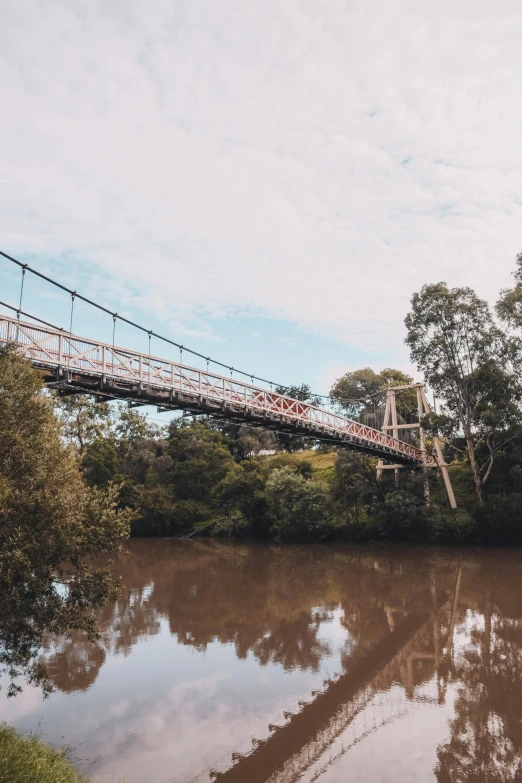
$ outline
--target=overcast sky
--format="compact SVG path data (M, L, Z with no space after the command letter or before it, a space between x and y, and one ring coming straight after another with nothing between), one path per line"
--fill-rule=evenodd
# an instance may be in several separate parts
M408 365L403 323L411 294L426 282L445 280L451 285L470 285L491 301L510 280L515 256L522 248L522 12L520 0L430 2L391 0L120 0L2 0L0 160L0 248L59 276L63 280L195 347L255 370L326 386L346 367ZM0 287L6 288L5 265L0 265Z

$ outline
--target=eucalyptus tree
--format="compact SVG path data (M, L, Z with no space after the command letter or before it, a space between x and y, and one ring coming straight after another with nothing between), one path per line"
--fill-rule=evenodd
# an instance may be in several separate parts
M490 475L496 455L513 433L513 427L520 422L520 390L514 367L517 354L517 344L495 323L488 304L467 287L449 289L445 282L423 286L411 299L412 310L404 320L408 331L406 340L413 360L424 375L425 380L444 401L444 415L437 420L444 423L448 435L460 435L464 438L469 459L477 501L483 503L485 485Z
M515 330L522 330L522 253L519 253L516 259L516 268L514 273L515 285L513 288L503 290L496 306L497 313L503 322L509 327Z
M336 381L330 391L330 396L349 417L356 418L364 414L367 419L369 411L377 411L384 408L386 396L386 389L390 386L411 384L414 380L409 376L398 369L386 368L378 373L367 367L357 370L348 372ZM409 414L417 408L417 400L415 391L408 391L401 395L401 406L405 413ZM379 426L378 418L382 424L382 411L380 417L376 415L376 422L368 421L368 423Z

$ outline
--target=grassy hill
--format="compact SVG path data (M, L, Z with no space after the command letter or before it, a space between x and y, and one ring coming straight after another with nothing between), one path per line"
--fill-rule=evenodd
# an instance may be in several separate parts
M337 451L324 452L317 450L307 450L293 454L284 454L284 460L285 464L291 464L292 461L299 462L306 461L311 463L314 476L320 479L328 482L333 479L335 468L334 468L337 455ZM281 461L281 454L275 454L275 455L263 457L268 461Z

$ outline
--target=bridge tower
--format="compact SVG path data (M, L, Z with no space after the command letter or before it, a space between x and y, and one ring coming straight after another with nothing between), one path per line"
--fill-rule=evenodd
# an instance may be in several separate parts
M391 431L395 439L399 440L399 429L418 429L420 446L423 457L423 470L427 471L428 467L436 467L440 470L445 486L446 491L451 508L455 509L457 506L448 470L447 464L444 459L439 437L433 436L435 462L428 460L428 451L425 434L421 424L422 417L432 412L427 399L423 383L416 383L407 385L389 386L386 391L386 400L382 431L385 435ZM416 389L418 413L418 422L412 423L398 423L396 400L396 393ZM396 485L398 485L399 470L405 465L395 464L384 464L383 460L379 458L377 470L377 478L381 478L383 470L394 469ZM427 501L429 504L429 486L426 480L425 485L425 492Z

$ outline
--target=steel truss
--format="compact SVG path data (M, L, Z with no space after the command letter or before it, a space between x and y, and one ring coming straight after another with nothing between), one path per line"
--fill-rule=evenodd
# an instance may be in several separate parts
M83 391L111 399L119 399L160 406L172 410L188 410L234 421L327 441L404 465L421 467L436 461L435 457L386 433L334 413L254 385L144 353L138 352L0 315L0 344L13 343L42 375L46 383L57 387L65 393Z

